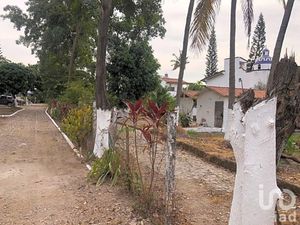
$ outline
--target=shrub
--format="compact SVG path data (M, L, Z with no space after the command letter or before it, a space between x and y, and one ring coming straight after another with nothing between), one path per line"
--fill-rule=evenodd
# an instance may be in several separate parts
M66 118L62 120L62 128L64 132L68 135L71 140L75 142L76 145L81 146L83 142L88 135L92 131L93 115L93 111L91 106L86 105L79 108L72 109L68 114Z
M176 101L174 97L172 97L168 91L168 89L160 85L159 86L155 91L154 91L148 94L148 96L147 96L151 101L156 102L159 107L160 107L164 104L167 103L168 107L168 111L172 111L175 109L176 105Z
M180 123L182 127L190 127L190 125L192 121L192 119L190 115L182 113L180 113L179 118Z
M291 136L288 140L285 147L285 152L290 155L294 155L296 153L300 153L300 136L299 134L295 134Z
M89 173L88 176L89 180L94 183L98 184L102 184L108 177L111 179L113 186L117 181L121 174L121 171L120 156L118 152L112 149L109 149L105 151L103 155L100 159L96 159L93 164L92 169Z
M94 99L94 89L92 85L84 82L82 81L73 81L64 92L60 99L61 102L79 106L86 105L92 105L92 103Z
M53 100L50 105L49 110L51 117L55 120L60 122L67 116L69 112L73 107L72 105L66 103L62 103L55 100Z

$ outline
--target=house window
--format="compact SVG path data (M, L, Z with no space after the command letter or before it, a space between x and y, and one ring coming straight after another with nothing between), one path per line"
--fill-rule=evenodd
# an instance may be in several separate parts
M174 92L175 91L175 87L169 86L168 89L168 91Z
M193 119L193 121L196 122L197 120L197 118L194 114Z

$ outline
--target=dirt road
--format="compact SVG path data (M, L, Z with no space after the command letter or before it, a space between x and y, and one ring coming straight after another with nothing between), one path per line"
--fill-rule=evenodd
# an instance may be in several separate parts
M45 106L36 106L28 108L14 117L10 118L0 119L0 225L35 225L98 224L129 224L136 219L132 213L131 201L127 194L116 187L112 187L104 185L100 187L96 187L87 183L86 179L87 171L84 164L81 164L70 149L60 134L50 121L44 112Z

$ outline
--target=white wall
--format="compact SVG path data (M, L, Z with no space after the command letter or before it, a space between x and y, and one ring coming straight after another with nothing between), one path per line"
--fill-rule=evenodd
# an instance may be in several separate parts
M246 72L240 65L246 62L243 58L237 57L235 60L235 65L236 69L235 74L235 84L236 88L242 88L241 81L240 83L239 78L241 78L243 83L243 87L247 89L252 88L253 88L260 82L266 86L270 70L255 70L250 72ZM224 62L224 71L225 69L224 75L221 75L217 77L207 80L207 86L226 87L229 87L229 59L225 59Z
M223 97L210 90L206 89L200 94L197 100L197 124L200 124L202 119L205 119L208 126L210 127L214 127L215 113L215 102L218 101L224 101L224 107L223 118L226 118L225 113L227 116L227 109L228 101L226 97Z
M193 99L189 97L184 97L184 98L182 97L180 101L180 113L186 113L184 114L190 113L192 116L193 103Z

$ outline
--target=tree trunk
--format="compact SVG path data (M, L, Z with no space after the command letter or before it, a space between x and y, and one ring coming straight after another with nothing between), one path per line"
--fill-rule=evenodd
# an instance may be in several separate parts
M252 92L248 92L250 98L245 98L234 105L234 118L232 122L232 128L230 131L230 139L234 152L237 164L237 170L234 191L233 201L231 209L229 225L251 225L256 224L273 225L275 218L274 212L277 200L281 193L276 183L276 165L275 160L276 156L275 152L276 134L275 119L276 121L276 109L277 101L276 97L263 101L251 108L251 100L254 96L253 89Z
M73 76L75 64L75 55L77 47L80 34L81 30L81 26L79 21L76 26L76 33L74 38L71 52L69 65L68 72L68 85L71 81Z
M288 0L287 4L286 5L284 14L281 25L278 35L275 47L273 56L271 69L268 81L267 90L267 94L270 95L271 95L272 85L274 79L274 75L276 68L277 65L280 59L282 47L284 40L289 21L292 11L294 3L294 0Z
M184 72L186 64L186 60L187 54L188 44L190 31L190 27L191 23L195 0L190 0L189 9L188 7L188 12L186 20L185 31L184 36L183 47L182 52L180 58L180 68L179 73L177 91L176 100L176 104L179 108L180 102L180 97L182 93L183 80Z
M231 15L230 34L230 57L229 76L229 96L228 109L233 110L233 106L235 101L235 48L236 28L236 8L237 0L232 0L231 3Z
M109 110L109 106L106 95L106 55L108 39L108 31L109 25L112 9L112 0L101 0L101 17L100 22L98 28L98 46L97 51L96 74L96 99L97 119L96 136L95 138L94 153L96 156L101 157L105 150L109 148L109 128L111 116L111 112Z
M96 108L99 109L105 110L109 109L108 100L107 102L106 93L106 55L108 39L108 31L111 14L112 8L112 0L102 0L101 3L101 17L100 22L98 28L98 46L97 51L96 74Z
M175 225L174 217L175 199L175 173L176 151L176 121L177 121L176 117L176 113L169 113L167 119L167 135L168 133L167 140L166 165L165 186L165 208L166 206L165 213L165 225Z
M276 159L278 164L281 158L282 153L287 142L290 136L295 132L296 126L297 117L299 117L300 111L300 70L296 63L292 60L284 58L277 65L274 74L273 81L270 85L270 94L269 98L273 97L277 97L276 129Z
M229 90L228 107L227 116L225 113L224 116L225 120L223 122L223 126L222 126L224 130L225 136L224 135L225 140L229 140L229 131L231 124L233 120L233 107L235 100L235 48L236 28L236 8L237 0L232 0L231 3L231 13L230 34L230 55L229 76Z

